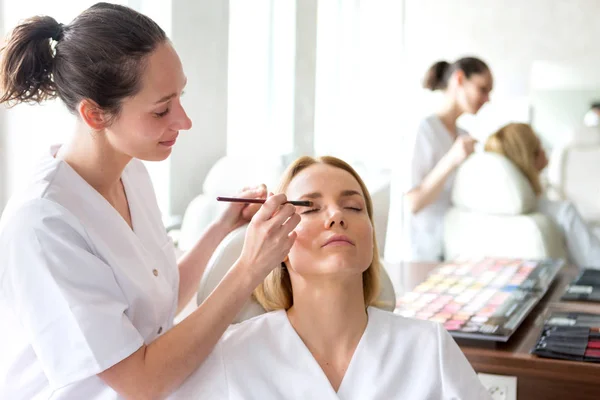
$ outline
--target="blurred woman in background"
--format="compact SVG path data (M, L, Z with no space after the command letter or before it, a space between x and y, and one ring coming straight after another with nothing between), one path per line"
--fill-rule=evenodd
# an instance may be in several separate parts
M538 197L538 211L549 217L560 230L564 238L568 252L570 262L581 268L600 268L600 241L586 224L572 203L568 201L551 201L544 194L544 190L540 181L540 173L547 166L548 162L545 152L538 137L533 130L530 125L522 123L510 123L499 130L488 138L485 145L485 150L502 154L514 163L527 178L534 192Z
M422 83L425 88L434 91L440 90L444 92L444 101L436 113L427 117L420 123L410 158L408 175L403 181L402 192L406 199L402 239L402 249L403 259L407 261L439 261L443 259L442 241L444 216L450 205L450 198L456 168L473 152L476 141L464 130L457 126L457 120L463 113L476 114L489 99L489 95L493 87L493 77L490 69L484 61L473 57L465 57L451 63L441 60L430 67Z

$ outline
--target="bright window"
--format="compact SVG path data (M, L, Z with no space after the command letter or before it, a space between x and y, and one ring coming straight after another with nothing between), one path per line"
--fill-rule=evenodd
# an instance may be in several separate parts
M228 82L227 154L253 155L270 154L287 154L293 150L293 137L295 41L295 1L265 0L231 0L229 23Z
M318 155L331 154L352 162L358 161L373 166L387 167L396 159L400 147L401 108L402 2L394 0L340 0L340 1L319 1L318 12L315 123L315 151Z

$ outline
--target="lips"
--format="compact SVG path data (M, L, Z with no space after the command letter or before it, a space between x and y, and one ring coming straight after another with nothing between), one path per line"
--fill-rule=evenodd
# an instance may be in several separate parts
M327 239L327 241L323 244L322 248L323 247L334 244L342 245L347 244L354 246L354 242L351 239L344 235L334 235Z
M178 136L177 134L176 136L171 139L171 140L164 141L158 142L162 145L167 146L173 146L175 143Z

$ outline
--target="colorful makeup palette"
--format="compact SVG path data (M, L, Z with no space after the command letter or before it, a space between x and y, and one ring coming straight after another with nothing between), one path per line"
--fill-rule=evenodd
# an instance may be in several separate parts
M430 273L427 279L398 300L396 313L408 317L440 322L454 337L499 341L507 341L535 305L545 293L563 264L563 260L524 260L487 258L483 260L445 263Z
M546 320L541 335L531 353L542 357L576 361L583 361L600 363L600 315L585 313L575 313L555 312Z

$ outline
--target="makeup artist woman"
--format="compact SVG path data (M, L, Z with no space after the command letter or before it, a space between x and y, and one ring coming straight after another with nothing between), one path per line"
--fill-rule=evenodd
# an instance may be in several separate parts
M421 121L409 160L407 179L403 183L402 191L406 199L407 211L401 244L404 261L439 261L443 259L443 224L444 216L450 206L451 193L456 169L474 150L475 140L465 131L457 126L457 120L463 113L476 114L488 100L493 86L493 77L487 64L478 58L464 57L451 64L444 61L437 62L428 70L423 83L425 88L433 91L442 90L444 94L444 100L437 112Z
M69 143L48 149L27 186L12 198L0 221L0 314L3 336L11 339L0 342L0 399L79 399L162 398L172 392L201 364L257 285L284 259L296 237L292 231L300 220L292 205L284 205L285 195L271 196L259 210L233 203L178 263L162 223L149 176L140 160L162 160L168 157L180 131L191 129L191 123L179 100L187 80L178 56L162 29L150 19L124 6L100 3L85 11L66 26L49 17L33 17L15 28L0 55L0 103L41 102L58 96L77 119L77 127ZM210 255L227 233L251 219L243 253L219 286L199 308L177 326L173 326L174 315L192 298ZM266 198L265 187L243 190L239 196Z

